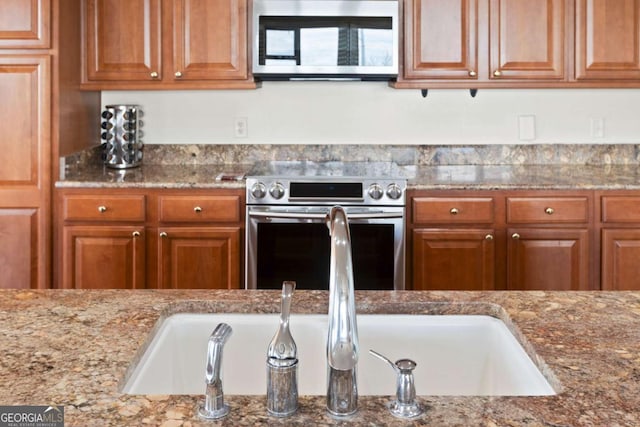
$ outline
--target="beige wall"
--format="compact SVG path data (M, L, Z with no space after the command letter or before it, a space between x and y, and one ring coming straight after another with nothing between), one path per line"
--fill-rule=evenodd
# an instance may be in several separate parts
M265 82L261 89L245 91L142 91L102 92L103 105L118 103L136 103L141 105L145 113L145 144L184 143L250 144L259 143L365 143L388 144L493 144L542 143L640 143L640 90L584 90L580 89L532 90L480 90L476 98L471 98L467 90L431 90L427 98L423 98L418 90L395 90L380 82ZM527 142L519 139L519 116L535 116L535 139ZM237 117L246 117L248 122L248 138L234 138L234 122ZM591 119L604 119L604 137L591 136Z

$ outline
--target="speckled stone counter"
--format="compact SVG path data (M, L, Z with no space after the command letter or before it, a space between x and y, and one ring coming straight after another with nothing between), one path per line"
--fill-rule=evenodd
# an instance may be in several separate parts
M407 179L409 188L424 189L640 189L640 145L569 145L563 144L527 145L446 146L312 145L145 145L145 159L141 167L125 170L109 169L101 164L99 146L67 157L62 175L55 185L60 188L86 187L199 188L244 188L244 181L215 180L220 173L227 173L236 176L277 174L281 176L299 176L302 169L304 176L344 176L365 164L369 169L367 176L390 176Z
M623 189L640 189L640 167L623 165L452 165L427 166L389 164L374 171L369 176L391 176L407 179L409 189L557 189L600 189L604 190ZM126 170L115 170L100 166L76 167L55 185L59 188L87 187L93 188L244 188L244 180L216 180L217 176L222 173L238 176L249 175L266 175L272 173L263 161L250 165L243 164L229 165L144 165L138 168ZM325 163L316 168L310 168L317 172L312 176L330 176L339 172L335 170L323 170ZM293 172L285 176L300 176ZM340 163L348 169L349 163Z
M284 420L266 415L265 396L226 396L232 413L220 423L205 423L198 420L194 412L202 396L149 396L120 394L119 388L132 361L137 358L156 322L164 316L179 312L277 312L279 308L279 291L156 291L0 290L0 330L2 345L0 364L0 405L53 404L64 405L66 426L185 426L208 425L233 426L300 425L388 426L640 426L640 293L576 292L571 293L515 292L468 293L462 292L356 292L357 312L369 313L491 314L505 321L559 393L555 396L535 397L418 397L427 409L423 416L412 422L400 421L389 415L384 407L387 398L360 396L358 414L349 421L338 422L326 414L323 397L301 396L299 413ZM297 291L294 296L293 312L327 312L327 293L323 291Z

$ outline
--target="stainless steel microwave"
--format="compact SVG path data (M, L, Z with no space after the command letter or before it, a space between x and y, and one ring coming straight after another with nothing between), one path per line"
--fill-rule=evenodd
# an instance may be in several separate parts
M351 79L388 80L396 77L398 72L399 20L399 0L254 0L252 14L252 70L255 78L265 80L296 79Z

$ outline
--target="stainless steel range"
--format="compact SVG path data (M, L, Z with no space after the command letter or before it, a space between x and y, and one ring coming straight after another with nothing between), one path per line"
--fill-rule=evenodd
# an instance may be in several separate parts
M326 218L331 206L340 205L345 208L349 221L352 245L355 289L404 289L405 239L404 240L406 178L392 178L395 170L393 163L356 163L334 162L324 163L302 162L274 162L264 168L265 175L248 176L246 181L247 191L245 275L246 287L250 289L279 289L285 280L294 280L300 289L328 289L329 271L330 241Z

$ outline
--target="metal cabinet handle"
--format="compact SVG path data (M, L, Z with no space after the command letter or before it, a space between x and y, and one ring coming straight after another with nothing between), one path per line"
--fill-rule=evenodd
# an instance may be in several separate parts
M494 237L492 234L487 234L485 237L485 240L490 241L491 241L495 238Z
M159 76L158 72L154 71L150 73L150 77L154 79L158 78Z
M516 240L520 239L520 235L517 233L513 233L511 237L512 237L512 239Z
M138 231L134 231L132 234L133 237L135 238L140 237L141 233Z
M553 208L549 207L545 208L545 213L549 215L551 215L555 212Z
M195 213L199 213L202 212L202 208L199 206L195 206L197 207L193 207L195 208L193 209Z
M459 211L456 207L450 209L450 214L455 215L456 215L460 212Z
M101 213L103 213L107 211L107 207L103 205L102 205L98 207L98 211Z
M493 76L496 77L500 77L502 75L500 70L496 70L493 72Z
M180 71L176 71L174 75L175 75L176 78L181 78L183 75Z
M159 235L160 237L164 238L168 237L168 234L165 232L160 232Z
M476 77L477 75L476 71L472 70L469 70L468 76L469 75L471 77Z

